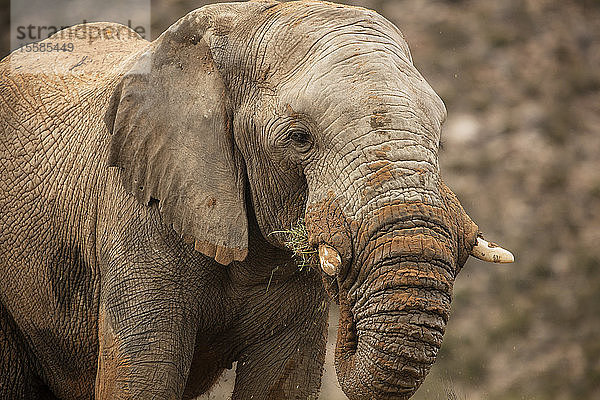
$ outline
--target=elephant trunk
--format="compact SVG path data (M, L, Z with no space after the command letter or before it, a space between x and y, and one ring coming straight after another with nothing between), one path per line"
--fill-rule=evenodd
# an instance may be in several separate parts
M341 312L336 351L336 367L341 386L350 399L399 399L408 398L418 389L436 358L449 316L452 287L457 270L457 245L455 234L443 220L443 210L421 204L396 204L377 211L375 216L369 219L377 221L376 225L361 227L358 233L359 243L357 261L361 266L354 275L345 277L340 283L339 303Z

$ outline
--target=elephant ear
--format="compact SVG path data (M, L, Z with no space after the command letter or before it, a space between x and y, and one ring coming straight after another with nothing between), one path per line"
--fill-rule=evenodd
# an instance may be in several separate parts
M116 87L105 120L112 134L110 143L109 166L121 167L124 188L146 206L153 199L158 200L163 221L171 225L188 243L194 241L195 249L224 265L245 259L248 251L248 226L244 196L244 174L243 162L234 144L226 87L215 65L207 39L211 33L211 19L198 11L181 19L149 46L146 52L142 54Z

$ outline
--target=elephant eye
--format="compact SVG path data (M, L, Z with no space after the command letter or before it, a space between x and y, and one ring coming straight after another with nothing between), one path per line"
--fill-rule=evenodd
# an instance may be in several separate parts
M304 129L292 128L288 133L288 137L291 142L296 146L301 149L306 150L311 147L311 138L308 132Z

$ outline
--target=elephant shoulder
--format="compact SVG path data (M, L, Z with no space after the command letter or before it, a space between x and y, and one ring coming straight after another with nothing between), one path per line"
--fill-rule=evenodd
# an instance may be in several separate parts
M100 22L76 25L57 32L46 40L17 49L0 62L0 130L11 131L26 129L21 124L30 125L27 130L42 129L45 124L34 118L22 117L40 114L42 109L48 119L59 121L66 118L65 114L68 109L71 114L80 112L84 99L88 99L86 104L103 103L97 101L106 96L150 43L126 26L115 23ZM90 109L85 110L88 114L94 111Z
M21 146L20 137L26 132L41 141L51 135L67 135L71 130L61 128L65 121L70 121L70 126L77 126L73 121L81 123L92 116L101 115L109 100L110 93L116 84L150 43L125 25L103 22L76 25L57 32L46 40L15 50L0 62L0 143L12 143L13 149ZM79 131L96 132L88 120L85 130Z
M92 78L97 79L102 76L121 75L125 69L149 43L137 33L128 27L117 23L97 22L76 25L59 31L43 41L23 47L14 51L2 61L1 71L3 75L25 74L30 76L44 78L49 76L74 77L80 79Z

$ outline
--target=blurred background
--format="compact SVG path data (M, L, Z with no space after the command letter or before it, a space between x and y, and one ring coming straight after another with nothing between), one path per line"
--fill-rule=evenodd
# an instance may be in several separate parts
M470 259L456 281L452 313L438 361L415 399L600 399L600 0L512 0L494 1L358 0L341 2L375 9L400 27L411 48L415 65L443 99L450 114L444 129L440 162L445 180L487 237L514 251L517 263L500 267ZM152 37L157 36L186 12L214 1L152 0ZM337 311L333 308L326 368L321 399L346 399L339 390L332 361ZM0 44L3 57L9 52L9 1L0 0L3 32ZM227 399L235 376L228 373L214 392L204 398Z

